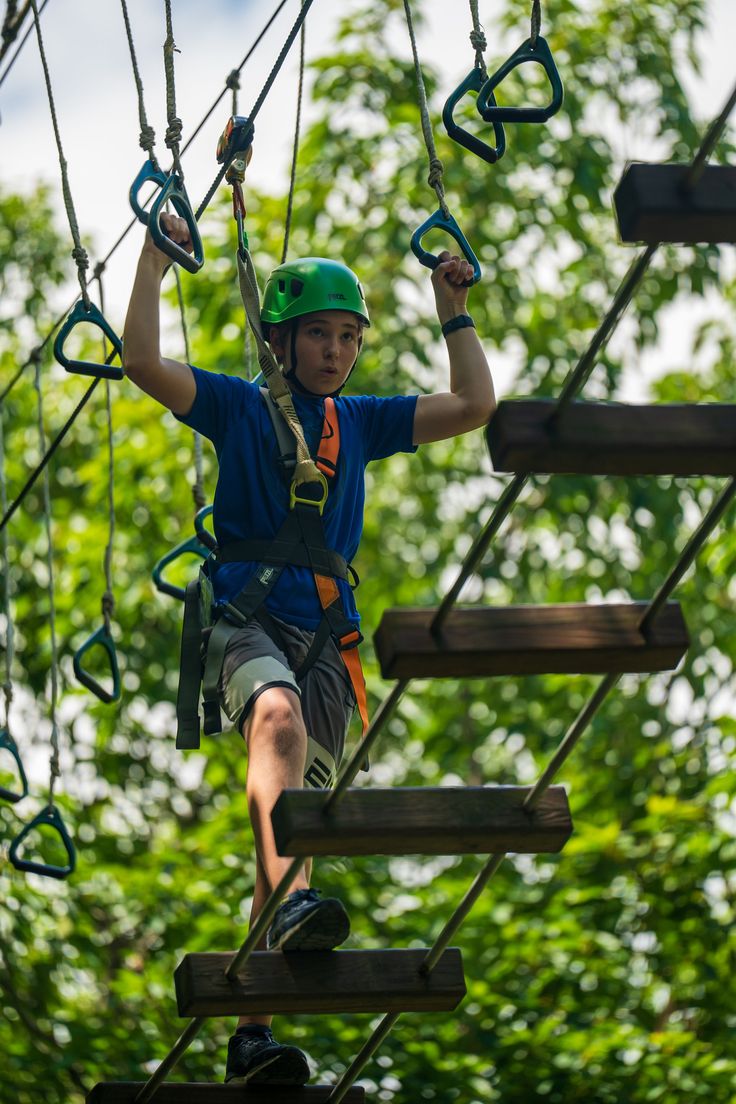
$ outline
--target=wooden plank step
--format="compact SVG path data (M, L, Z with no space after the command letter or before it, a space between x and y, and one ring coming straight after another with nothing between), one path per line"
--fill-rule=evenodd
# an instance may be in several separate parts
M560 852L573 830L566 792L562 786L550 786L533 811L527 812L522 805L531 787L517 786L360 789L349 789L333 812L323 814L324 794L313 790L285 790L280 796L271 814L278 854L314 856L484 854L503 852L530 853Z
M260 951L253 954L235 980L229 982L224 973L236 952L187 954L174 972L178 1008L180 1016L216 1016L263 1012L282 1013L452 1011L463 998L466 990L460 950L449 948L428 977L421 975L419 969L427 952L421 948L408 950L348 950L290 953Z
M385 610L374 637L374 645L384 679L504 676L555 673L649 672L675 668L690 642L679 603L667 602L645 638L637 627L648 605L644 602L591 605L574 603L559 605L455 608L450 611L437 637L429 630L437 610L402 608Z
M500 472L523 472L616 475L730 476L736 474L736 404L675 404L637 405L572 402L550 423L556 404L550 400L513 400L501 402L487 429L487 440L494 468Z
M706 243L736 243L736 166L707 165L694 189L685 191L682 184L689 170L689 165L634 163L628 165L613 197L622 241L653 244L664 242L683 244Z
M325 1104L334 1086L322 1085L295 1087L275 1084L258 1086L238 1084L196 1083L163 1083L153 1096L153 1104ZM106 1082L97 1084L86 1097L86 1104L132 1104L146 1082ZM357 1086L349 1089L343 1100L345 1104L365 1104L365 1089Z

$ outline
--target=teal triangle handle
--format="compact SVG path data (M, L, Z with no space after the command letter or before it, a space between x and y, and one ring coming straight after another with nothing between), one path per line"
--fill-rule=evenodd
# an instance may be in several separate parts
M54 342L53 351L55 358L68 372L112 380L121 380L124 375L122 366L102 365L68 358L64 351L64 344L72 330L80 323L87 323L98 327L103 333L113 347L114 352L122 360L122 342L95 304L91 302L87 307L81 298L76 304L59 330Z
M177 173L172 173L168 178L155 198L148 219L148 225L154 244L173 261L194 275L201 270L204 262L203 246L196 219L183 183ZM171 202L178 215L186 221L193 247L193 253L189 253L165 234L160 224L160 218L167 202Z
M28 823L15 838L10 845L9 856L11 862L17 870L61 879L65 878L76 869L76 854L73 842L69 835L58 810L50 804ZM41 863L22 859L18 853L24 840L34 829L49 827L58 832L64 845L68 860L65 866Z
M184 601L186 596L185 589L169 582L164 578L163 571L175 560L188 553L197 555L206 560L211 553L209 548L205 546L199 538L194 536L181 543L160 558L152 570L152 578L156 589L160 592Z
M18 792L0 785L0 799L13 803L17 802L27 796L29 791L27 779L17 745L7 728L2 728L0 732L0 748L9 752L14 759L18 770L18 778L22 792Z
M109 704L119 700L121 695L121 683L114 642L110 633L104 625L92 634L81 646L73 656L73 668L78 681L105 703ZM95 646L101 646L107 655L113 684L112 692L106 689L84 668L82 661L85 655Z
M465 258L473 266L473 279L467 283L471 286L480 280L482 275L479 262L460 227L452 215L445 216L440 208L422 224L413 234L411 240L411 250L423 266L434 269L440 264L439 258L422 247L421 240L427 232L433 229L439 229L448 233L457 243Z
M162 170L157 170L150 160L146 160L131 186L129 192L129 202L136 216L141 223L148 226L149 214L141 204L138 197L140 190L146 183L151 182L163 187L167 181L167 174Z
M509 122L514 123L527 122L538 123L545 122L559 111L564 99L564 88L548 44L544 38L539 36L534 47L528 38L486 82L478 95L477 108L482 117L488 122L496 123ZM552 99L546 107L509 107L497 105L494 92L509 73L518 66L528 62L534 62L542 65L549 79L552 91Z
M506 148L505 132L501 123L497 121L493 122L495 146L491 146L456 123L454 119L454 109L463 97L470 92L479 93L485 82L483 74L478 67L474 68L449 97L444 105L442 117L445 128L452 139L490 164L494 164L504 155Z

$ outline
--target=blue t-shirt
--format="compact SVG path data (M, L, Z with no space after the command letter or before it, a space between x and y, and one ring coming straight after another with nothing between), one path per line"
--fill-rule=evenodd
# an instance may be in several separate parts
M233 541L274 538L289 511L288 485L280 469L278 447L271 419L258 387L243 379L192 368L196 385L196 398L188 415L176 415L180 421L212 440L220 466L214 501L213 521L216 539L221 547ZM322 519L326 544L351 562L357 552L362 532L365 495L364 472L367 463L401 451L412 452L416 449L412 442L416 396L346 396L336 401L341 441L336 475L328 481L329 492ZM310 569L287 565L265 602L270 612L297 627L314 630L321 620L321 608ZM217 602L229 601L236 597L256 570L257 563L218 564L213 571L213 586ZM324 415L324 400L294 393L293 400L312 456L321 438ZM351 622L359 626L359 618L349 583L338 578L343 607Z

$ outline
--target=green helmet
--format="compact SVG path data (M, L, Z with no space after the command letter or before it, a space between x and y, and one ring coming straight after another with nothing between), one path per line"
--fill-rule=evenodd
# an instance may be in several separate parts
M280 265L269 275L264 294L261 315L262 322L275 325L313 312L325 310L345 310L357 314L366 326L371 325L361 285L356 275L344 264L324 258L305 258Z

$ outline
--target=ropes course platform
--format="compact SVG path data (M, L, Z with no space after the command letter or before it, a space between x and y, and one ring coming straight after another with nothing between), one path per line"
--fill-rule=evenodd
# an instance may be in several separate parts
M688 183L691 165L632 163L627 168L614 194L614 202L622 241L629 242L689 244L706 243L736 243L736 167L724 165L707 165L693 185Z
M736 474L736 404L664 404L639 406L585 402L572 402L557 412L557 404L551 400L515 400L501 402L487 429L487 440L494 468L498 472L640 476L664 475L681 476L731 476Z
M668 602L645 636L638 627L648 606L644 602L591 605L582 603L534 606L454 608L447 616L439 633L431 631L436 609L386 609L373 639L384 679L513 676L537 674L602 674L612 672L648 672L673 669L687 650L690 641L679 603Z
M255 951L231 982L224 974L236 953L192 953L185 956L174 973L179 1016L226 1016L264 1012L278 1014L284 1013L427 1012L454 1010L466 994L461 952L456 948L446 949L435 969L426 977L419 972L429 949L349 950L291 953Z
M335 1087L328 1085L296 1087L275 1084L256 1086L247 1086L242 1084L190 1083L164 1083L157 1089L155 1098L156 1104L326 1104ZM137 1096L144 1087L145 1082L105 1082L95 1086L86 1098L86 1104L133 1104ZM344 1104L365 1104L365 1090L361 1087L350 1087L342 1099Z
M339 804L325 813L323 793L312 790L285 790L280 796L271 815L277 849L281 855L296 856L414 855L520 853L550 853L560 851L572 833L572 822L565 789L559 785L550 787L532 811L523 807L531 788L521 786L361 789L349 789Z

